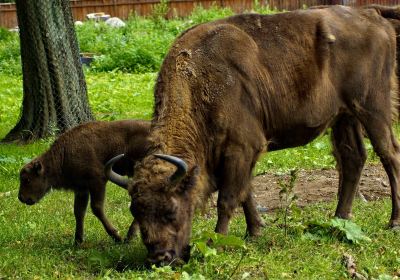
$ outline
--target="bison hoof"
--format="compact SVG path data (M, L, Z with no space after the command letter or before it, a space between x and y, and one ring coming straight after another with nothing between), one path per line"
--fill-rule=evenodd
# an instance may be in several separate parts
M245 234L251 237L256 237L261 236L261 229L265 227L267 227L266 226L265 222L261 219L260 218L257 222L251 225L247 228L247 233Z
M258 237L262 235L262 227L265 227L264 223L263 225L261 225L257 227L252 227L250 230L249 227L246 231L245 237L246 239L249 238Z
M400 225L396 225L398 226L391 226L390 228L391 230L396 232L400 232Z
M337 218L349 220L351 220L353 217L352 213L336 213L335 216Z
M121 237L117 236L119 237L113 237L114 241L117 243L122 243L124 241Z
M255 229L249 230L246 231L246 238L251 238L256 237L254 238L261 236L261 229L259 228Z
M388 228L396 231L400 231L400 221L398 220L391 220L389 223L389 224Z
M74 245L77 246L81 245L83 242L83 238L81 237L75 237Z
M83 241L83 239L75 239L74 244L74 245L78 247L82 245Z
M123 242L127 244L130 243L130 242L133 238L133 236L128 236L124 238Z
M122 243L123 239L121 237L117 232L114 232L111 234L110 235L116 243Z

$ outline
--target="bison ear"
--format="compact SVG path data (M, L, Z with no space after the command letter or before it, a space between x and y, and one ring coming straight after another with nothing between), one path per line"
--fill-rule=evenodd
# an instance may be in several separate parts
M177 191L180 192L184 192L188 191L194 187L197 182L198 176L200 172L200 168L196 165L190 169L187 173L185 177L179 185Z

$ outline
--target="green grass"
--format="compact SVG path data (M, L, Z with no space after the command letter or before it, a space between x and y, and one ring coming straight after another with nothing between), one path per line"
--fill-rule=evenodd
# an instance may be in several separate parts
M300 211L293 212L290 216L288 234L286 238L277 212L264 215L267 225L259 239L246 241L246 248L228 248L219 251L216 255L205 258L195 252L189 264L172 272L171 268L149 269L144 267L146 251L139 238L128 244L115 244L104 231L100 223L89 210L85 223L85 244L79 248L72 246L75 224L72 211L73 193L52 191L39 204L30 207L22 204L17 200L18 184L18 173L23 163L44 151L53 140L49 139L24 146L0 143L0 278L45 279L96 279L100 278L115 279L188 279L188 274L195 280L202 276L208 279L228 279L233 272L232 279L345 279L347 275L342 260L343 253L348 253L355 257L359 272L370 278L385 279L386 275L396 275L400 266L399 234L385 229L391 208L389 199L366 203L356 202L354 209L355 221L372 241L356 245L338 240L330 235L319 239L305 234L304 225L313 221L327 221L334 211L335 202L311 205ZM91 107L97 119L108 120L131 118L150 119L153 105L152 90L156 74L98 73L86 72ZM272 172L285 172L293 168L330 168L334 166L329 138L326 134L304 147L269 153L263 156L257 164L255 173ZM0 74L0 137L4 137L18 119L22 91L21 78ZM124 235L132 219L128 206L129 198L125 191L109 183L107 191L106 213L117 228ZM198 214L195 220L192 234L196 237L207 231L212 231L216 222L215 209L211 209L211 219ZM244 236L245 226L243 215L239 215L232 221L231 234L240 238ZM371 162L378 161L367 144Z
M388 201L371 202L367 204L355 203L355 220L373 241L355 245L327 237L321 240L315 240L308 237L298 230L298 224L303 224L315 219L322 221L327 221L327 213L334 211L334 203L312 205L299 213L293 214L287 238L277 223L273 222L276 213L265 216L268 224L260 238L246 242L246 249L227 249L214 256L205 259L198 255L194 256L189 265L174 272L164 269L160 271L153 271L143 267L146 251L138 238L130 244L115 245L106 234L97 220L89 213L86 222L86 240L82 248L77 248L72 245L74 222L72 212L72 195L68 193L56 192L49 194L40 204L30 207L23 205L17 201L15 191L11 196L1 197L0 220L2 224L0 239L0 276L15 278L33 278L37 276L46 279L59 277L63 279L70 278L88 279L108 277L113 278L130 279L138 277L159 279L161 275L168 279L173 279L185 270L192 274L202 274L208 279L227 279L239 262L243 253L244 257L235 273L234 279L239 279L248 273L252 276L248 279L263 279L266 274L271 279L295 278L300 279L331 279L346 278L346 271L341 261L343 254L348 253L355 257L357 263L358 271L371 277L377 277L383 274L394 275L400 264L400 250L398 245L399 233L384 229L388 216L390 205ZM128 208L129 199L124 191L110 185L107 192L107 213L117 227L125 230L129 225L131 217ZM209 220L197 215L193 231L195 236L206 229L211 231L215 224L215 214ZM242 237L245 229L243 216L234 219L231 228L231 235Z
M96 120L109 120L133 118L136 119L151 119L153 110L153 89L156 77L155 73L136 74L122 73L110 72L112 73L87 73L86 78L89 94L90 105L94 112Z

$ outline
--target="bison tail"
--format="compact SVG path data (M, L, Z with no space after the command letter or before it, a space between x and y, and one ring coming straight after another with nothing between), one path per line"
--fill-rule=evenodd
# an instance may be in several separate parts
M399 84L397 75L393 75L391 79L391 106L392 120L395 121L399 121L400 99L399 93L400 94L399 88Z

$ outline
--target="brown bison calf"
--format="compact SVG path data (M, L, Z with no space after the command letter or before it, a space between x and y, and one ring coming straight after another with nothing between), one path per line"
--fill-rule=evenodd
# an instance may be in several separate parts
M115 168L122 174L131 175L135 161L144 157L147 149L147 137L151 123L144 121L125 120L109 122L92 122L77 126L61 135L52 145L49 150L34 159L23 167L20 172L20 186L18 198L21 202L31 205L36 203L51 189L60 189L71 190L75 192L74 211L76 222L75 243L81 243L83 239L83 232L84 218L90 195L92 211L101 222L109 235L116 241L121 241L121 237L106 217L104 210L105 187L107 179L104 173L105 164L111 158L124 152L126 156L115 164ZM128 240L134 232L134 222L128 231Z

